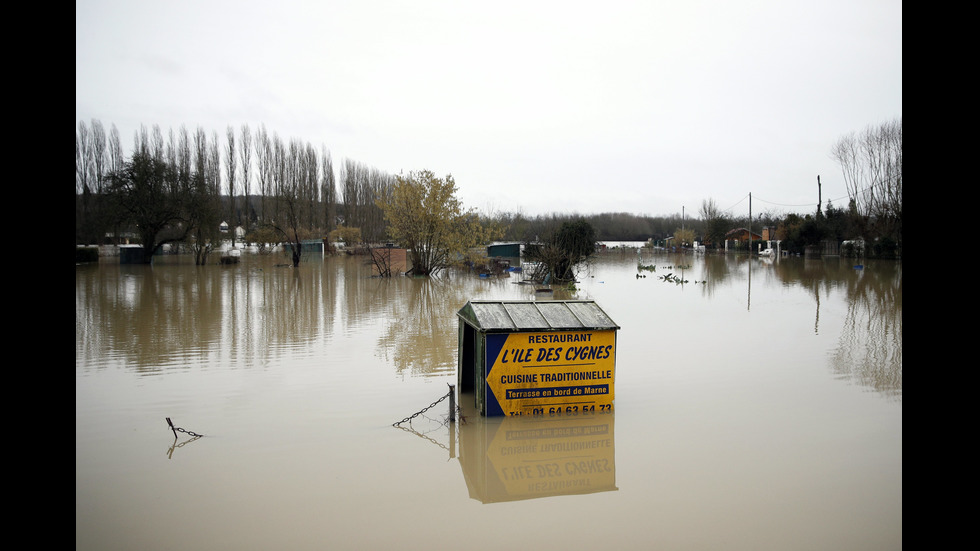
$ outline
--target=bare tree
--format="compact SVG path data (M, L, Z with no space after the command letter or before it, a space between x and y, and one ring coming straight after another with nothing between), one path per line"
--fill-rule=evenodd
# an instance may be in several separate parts
M387 225L382 207L378 205L390 202L391 190L395 183L395 177L379 170L346 158L341 173L342 198L344 209L343 224L348 227L361 229L366 241L376 241L385 238Z
M310 173L304 169L308 159L305 154L306 149L300 142L293 140L288 147L275 135L270 138L264 134L259 134L264 142L260 150L260 182L268 176L267 186L271 193L268 197L262 197L268 202L263 208L262 225L270 229L285 243L289 243L293 267L298 266L302 255L302 241L309 234L308 225L309 217L304 213L309 201L305 196L308 192L304 184Z
M105 200L105 197L108 193L108 181L109 175L117 173L122 170L125 164L125 159L121 143L120 135L117 127L113 124L109 133L106 155L106 172L103 197L100 198L100 218L104 225L100 230L100 236L106 234L109 229L114 243L119 244L119 238L120 228L116 222L117 220L109 210L109 206Z
M842 137L832 148L831 155L841 166L843 177L853 210L857 213L870 219L878 228L879 233L889 235L901 242L902 204L902 119L867 127L861 134L852 133Z
M210 140L204 130L199 128L194 134L193 159L190 164L195 168L188 181L182 183L184 191L182 195L186 197L184 213L187 230L192 237L189 244L195 256L195 264L200 265L206 264L208 256L213 252L220 240L219 226L221 209L220 202L221 183L220 178L220 151L217 132L212 132Z
M343 224L348 227L353 227L360 228L361 223L360 210L361 199L360 194L362 188L359 183L361 168L360 164L350 159L345 159L341 175L341 197L343 204Z
M376 242L384 237L388 231L383 209L380 205L387 205L392 199L392 190L395 180L393 176L377 169L372 169L369 174L369 187L366 193L370 202L367 206L367 215L365 219L365 230L369 239Z
M108 146L108 172L114 172L120 169L125 161L120 138L119 132L116 126L112 125L109 135Z
M337 204L337 194L335 178L330 152L324 146L322 150L321 159L321 197L323 202L324 222L324 230L328 235L336 226Z
M91 161L92 177L96 193L101 194L105 191L106 165L107 163L107 140L105 131L101 122L93 119L91 129Z
M211 187L211 193L216 197L220 196L221 186L221 170L219 141L217 132L212 131L211 139L208 145L208 160L207 167L209 178L209 183Z
M252 139L250 130L248 124L243 124L241 130L241 137L239 144L242 180L241 187L244 199L244 210L245 228L250 229L252 220L251 215L252 210L251 201L251 178Z
M191 145L191 138L188 129L182 126L179 130L177 136L172 140L173 146L173 152L170 156L173 160L174 168L182 187L190 187L193 174L193 169L195 162Z
M91 228L93 192L91 178L92 166L91 149L91 139L89 129L84 121L80 121L76 135L76 242L91 242L92 236Z
M84 121L80 121L76 137L76 195L80 194L84 196L92 193L91 178L91 137L89 129Z
M231 235L231 245L235 246L235 229L238 225L236 203L236 176L237 166L236 157L235 134L233 127L227 126L226 174L228 185L229 230Z
M319 173L320 167L316 150L312 145L307 143L298 149L300 172L299 176L301 184L300 189L303 202L303 209L306 220L306 228L312 232L318 232L323 226L322 211L319 207L320 197L320 178Z
M267 198L271 196L273 191L274 158L272 141L263 125L258 131L256 143L257 161L257 170L260 198L260 220L264 222L265 217L268 215L267 206Z

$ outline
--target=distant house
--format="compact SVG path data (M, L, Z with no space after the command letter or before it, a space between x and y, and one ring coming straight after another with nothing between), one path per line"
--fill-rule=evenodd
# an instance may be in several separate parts
M241 226L236 226L234 229L234 235L236 239L240 239L244 238L245 233L245 229ZM224 234L228 234L231 229L227 221L222 221L219 225L219 231Z
M762 241L762 236L756 233L752 232L745 228L736 228L729 231L725 234L724 248L727 252L731 248L737 249L749 246L748 245L751 238L752 242Z
M745 228L735 228L726 233L725 238L726 241L734 241L738 242L747 241L751 238L754 241L764 240L762 235L752 232Z

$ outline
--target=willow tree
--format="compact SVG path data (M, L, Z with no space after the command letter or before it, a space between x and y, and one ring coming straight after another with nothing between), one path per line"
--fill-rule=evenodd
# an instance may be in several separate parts
M446 268L465 256L470 248L490 242L499 233L494 226L483 223L474 210L464 210L462 203L456 196L457 189L453 177L437 178L432 171L424 170L396 177L387 200L378 200L376 204L383 212L388 225L388 236L407 249L411 264L410 273L427 276Z

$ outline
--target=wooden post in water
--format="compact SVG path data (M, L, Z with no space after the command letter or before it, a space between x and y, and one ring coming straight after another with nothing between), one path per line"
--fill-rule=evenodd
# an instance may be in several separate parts
M454 385L449 384L449 413L449 419L450 423L455 423L455 411L456 407L455 404L455 400Z

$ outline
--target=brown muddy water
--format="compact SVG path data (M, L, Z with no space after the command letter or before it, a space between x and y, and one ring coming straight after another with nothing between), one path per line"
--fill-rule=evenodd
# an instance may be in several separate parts
M76 267L76 550L448 549L893 550L902 549L902 272L900 263L823 259L656 255L631 250L606 252L584 273L577 290L542 294L512 276L484 279L465 273L437 279L374 279L360 257L309 258L297 269L276 267L282 257L245 255L238 266L198 266L178 257L163 257L151 267L119 265L112 260ZM487 419L472 410L473 396L459 395L466 422L447 423L449 383L456 384L457 312L468 300L591 299L619 325L615 365L615 404L613 413ZM399 426L392 426L435 402L434 406ZM669 273L688 283L662 280Z

